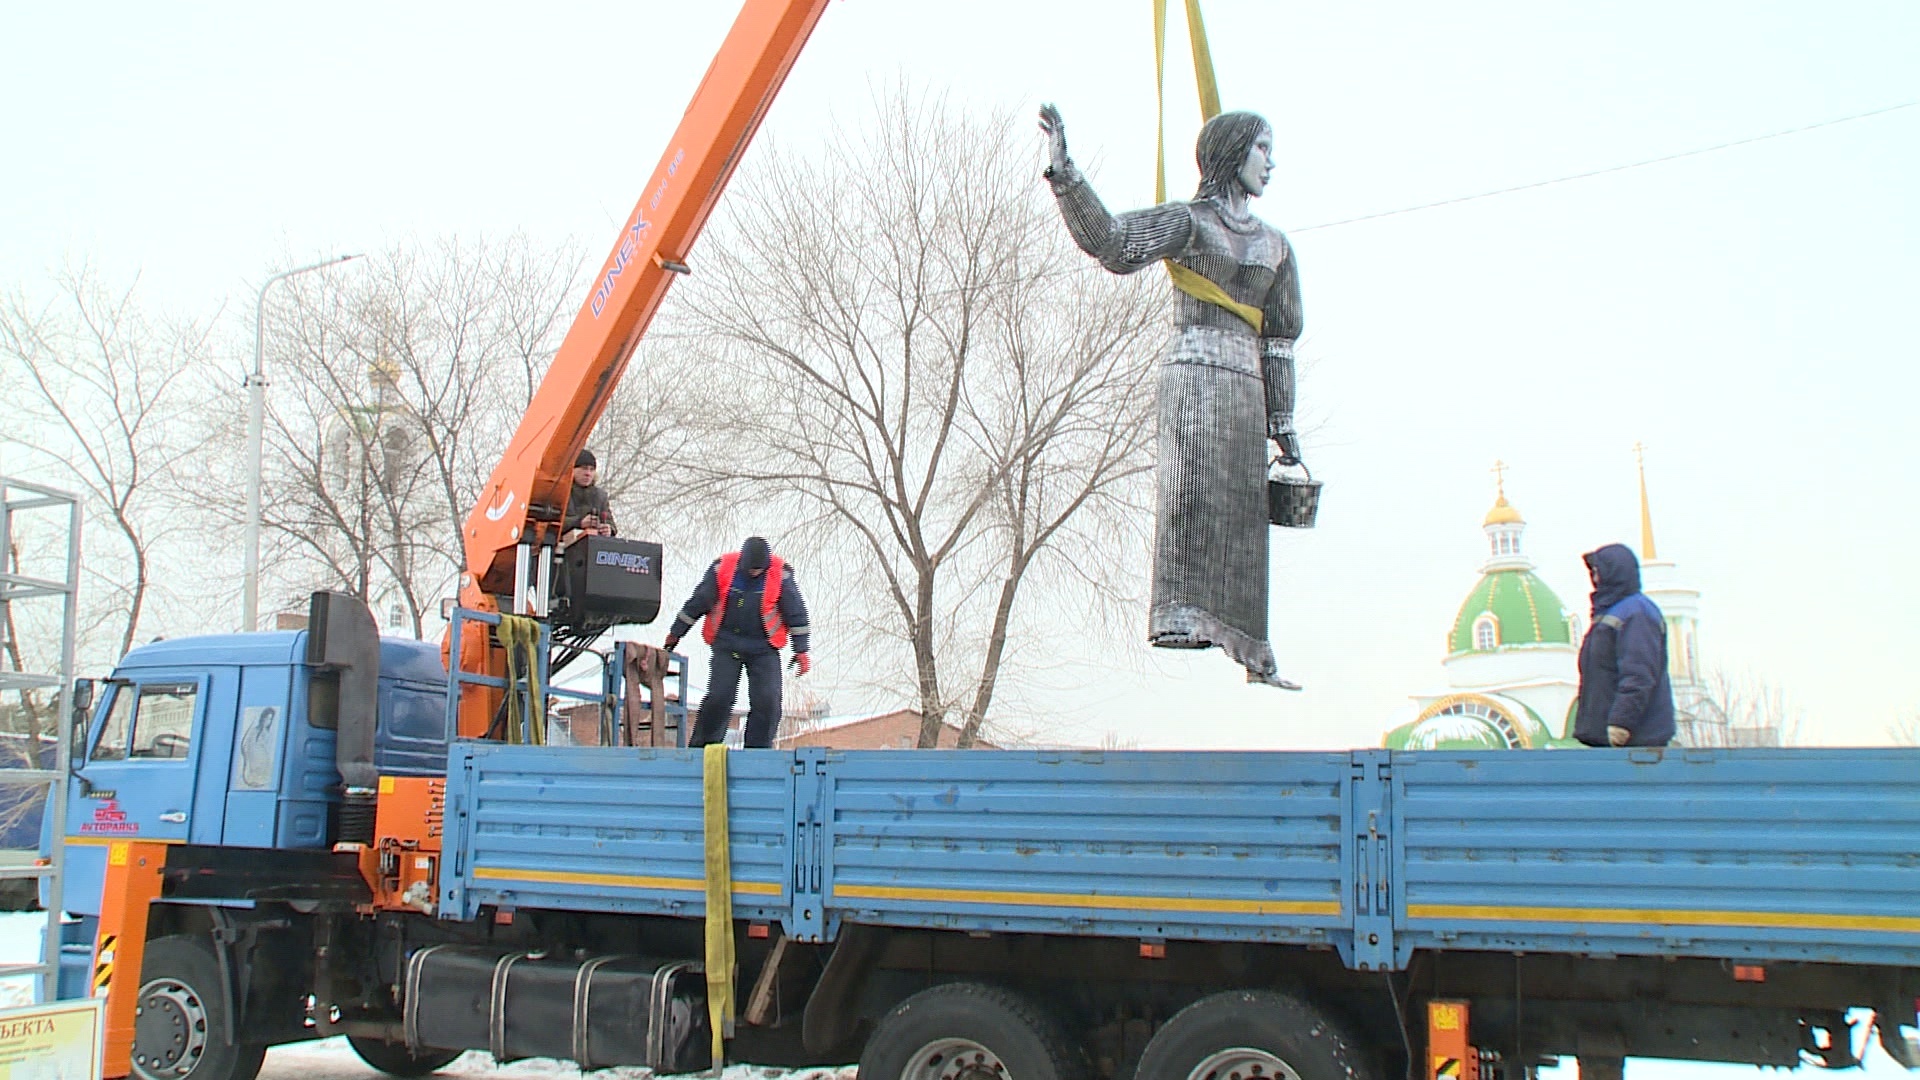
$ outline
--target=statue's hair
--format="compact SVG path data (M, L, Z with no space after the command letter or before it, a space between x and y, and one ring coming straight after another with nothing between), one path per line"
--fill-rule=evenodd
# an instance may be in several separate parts
M1265 119L1245 110L1220 113L1203 124L1196 143L1196 157L1200 172L1200 182L1194 198L1226 197L1232 184L1238 183L1238 174L1254 143L1263 132L1271 131L1271 127Z

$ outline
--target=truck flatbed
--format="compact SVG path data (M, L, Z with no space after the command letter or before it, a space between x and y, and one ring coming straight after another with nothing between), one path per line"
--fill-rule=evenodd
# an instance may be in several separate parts
M734 916L777 924L797 941L833 940L843 923L952 930L1285 943L1331 948L1353 969L1401 969L1421 949L1918 965L1920 952L1920 749L1663 750L1570 752L1288 752L756 751L729 755ZM699 753L692 751L525 747L460 741L450 751L442 918L475 919L485 907L700 915L704 845Z

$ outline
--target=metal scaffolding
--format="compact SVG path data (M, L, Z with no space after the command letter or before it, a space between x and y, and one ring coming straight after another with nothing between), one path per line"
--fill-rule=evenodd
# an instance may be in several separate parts
M0 795L38 786L44 798L44 832L54 838L49 856L42 860L36 847L0 849L0 880L36 879L46 884L42 894L49 897L40 963L0 963L0 977L39 974L46 998L55 995L61 944L60 925L66 827L64 780L68 771L71 740L68 736L74 682L81 519L80 503L75 495L0 475L0 647L0 709L15 704L22 753L0 755ZM51 673L21 670L22 664L34 664L48 652L32 648L23 637L52 638L51 608L58 608L58 671ZM16 544L18 528L37 524L29 555ZM24 795L8 802L16 805L35 796ZM59 578L44 576L55 569L63 572Z

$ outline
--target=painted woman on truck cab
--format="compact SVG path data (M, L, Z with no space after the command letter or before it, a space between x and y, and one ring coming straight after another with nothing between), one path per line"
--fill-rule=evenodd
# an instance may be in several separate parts
M1299 685L1280 676L1268 639L1269 465L1299 466L1300 451L1293 418L1295 379L1293 348L1303 326L1295 255L1283 233L1251 214L1250 199L1263 193L1272 174L1272 128L1255 113L1228 111L1206 122L1196 142L1201 183L1193 198L1115 215L1107 211L1068 155L1061 115L1049 104L1040 113L1040 127L1048 137L1051 162L1045 173L1074 242L1112 272L1126 274L1165 260L1175 287L1174 329L1163 356L1159 377L1157 519L1149 641L1161 648L1220 648L1246 669L1246 681L1297 690Z

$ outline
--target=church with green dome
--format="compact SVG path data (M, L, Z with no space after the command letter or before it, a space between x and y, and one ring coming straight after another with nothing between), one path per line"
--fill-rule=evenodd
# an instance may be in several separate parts
M1536 573L1523 548L1524 518L1505 496L1503 477L1494 505L1482 521L1490 551L1479 578L1462 603L1447 635L1444 665L1449 689L1447 693L1415 697L1402 721L1387 734L1383 745L1393 749L1530 749L1578 746L1570 737L1572 708L1577 694L1577 657L1582 621Z
M1580 614L1571 612L1534 570L1522 547L1525 519L1504 495L1504 465L1496 463L1497 500L1482 522L1490 549L1479 578L1460 607L1447 634L1445 660L1448 692L1416 697L1392 722L1382 744L1391 749L1487 750L1579 747L1571 737L1578 688L1577 655L1584 627ZM1704 747L1780 745L1779 728L1754 725L1727 714L1711 694L1698 657L1700 592L1683 581L1675 564L1656 552L1643 461L1639 467L1640 556L1643 590L1660 608L1667 624L1668 668L1676 705L1676 745Z
M1521 554L1521 536L1525 522L1502 494L1483 522L1493 550L1479 580L1462 605L1448 637L1448 657L1472 653L1491 653L1507 648L1573 644L1572 619L1554 592L1533 571L1532 564Z

